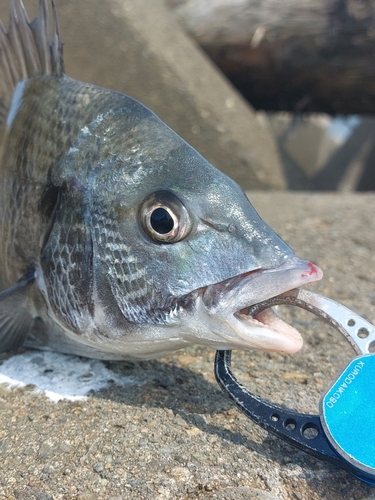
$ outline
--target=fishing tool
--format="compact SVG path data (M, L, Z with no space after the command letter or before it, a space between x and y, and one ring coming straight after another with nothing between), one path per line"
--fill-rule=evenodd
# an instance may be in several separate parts
M244 414L266 430L316 457L330 462L347 470L363 481L375 486L375 353L375 326L370 323L346 307L326 297L301 289L296 289L250 307L249 314L253 316L270 307L281 304L297 306L307 310L326 321L347 339L358 355L346 367L322 397L320 401L319 415L300 413L294 410L274 404L250 392L236 379L231 370L231 350L217 351L215 361L215 373L218 383Z

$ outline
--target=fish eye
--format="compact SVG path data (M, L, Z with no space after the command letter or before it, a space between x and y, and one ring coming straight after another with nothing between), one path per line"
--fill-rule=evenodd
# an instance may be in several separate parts
M154 210L150 215L150 223L154 231L159 234L166 234L170 232L173 228L175 224L173 217L170 213L166 208L159 207Z
M140 206L138 217L139 222L144 232L152 239L157 242L166 243L174 243L183 239L188 235L192 227L191 218L185 206L178 197L168 191L157 191L145 199Z

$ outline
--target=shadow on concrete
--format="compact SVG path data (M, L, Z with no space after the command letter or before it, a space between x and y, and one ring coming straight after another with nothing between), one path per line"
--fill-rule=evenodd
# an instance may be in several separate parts
M309 462L311 467L315 466L318 460L268 433L261 443L254 441L248 433L263 437L266 433L250 421L240 424L241 432L234 432L219 425L207 423L205 416L223 413L235 407L228 397L224 394L217 385L206 380L203 375L182 367L160 361L144 361L136 363L114 361L104 362L107 367L118 375L122 373L126 378L130 376L143 381L143 385L133 386L127 388L115 386L92 394L92 397L106 400L110 400L136 407L161 408L171 409L175 415L181 418L188 424L196 427L202 431L216 436L223 440L237 445L241 445L251 452L256 452L280 464L285 463L285 456L289 464L300 464L302 459Z

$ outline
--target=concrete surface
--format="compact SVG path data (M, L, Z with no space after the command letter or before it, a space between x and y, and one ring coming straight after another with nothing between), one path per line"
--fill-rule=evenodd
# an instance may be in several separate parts
M293 114L289 113L276 113L267 115L269 117L271 128L275 137L282 142L284 150L296 164L300 167L307 177L312 177L317 171L323 167L331 156L345 140L338 140L330 135L329 130L332 123L332 117L323 113L300 117L298 120L293 121Z
M65 499L88 500L152 499L343 500L367 500L375 498L375 489L361 482L351 475L295 449L257 427L237 411L215 383L213 373L214 351L196 347L159 360L135 364L114 362L105 365L118 376L131 377L140 382L127 388L112 383L109 388L93 393L86 401L61 401L55 403L35 393L31 387L10 390L0 385L0 499ZM252 193L250 197L261 214L301 256L315 261L326 272L323 281L310 288L337 299L375 323L375 195L297 194L299 193ZM352 351L339 334L324 327L313 317L298 313L295 320L305 339L304 351L292 356L256 353L235 353L233 363L235 371L252 390L275 401L305 412L316 412L319 396L350 357Z
M219 169L229 174L246 189L285 188L285 183L276 144L267 121L254 111L181 28L161 0L60 0L56 0L64 49L67 74L74 78L123 92L139 100L153 111ZM7 27L7 0L0 0L0 17ZM35 15L37 0L24 0L31 17Z

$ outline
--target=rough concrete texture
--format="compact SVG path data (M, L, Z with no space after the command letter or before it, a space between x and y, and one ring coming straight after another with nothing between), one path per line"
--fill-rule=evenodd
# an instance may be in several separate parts
M113 0L56 0L63 39L67 74L74 78L124 92L139 100L151 109L214 165L234 178L246 189L271 188L284 188L285 184L276 145L267 121L262 118L262 114L256 114L243 98L233 88L191 39L181 29L161 0L139 0L135 1ZM0 17L7 26L6 0L0 0ZM36 0L24 0L30 14L34 17Z
M375 490L346 472L295 449L257 427L237 411L215 383L213 372L214 351L195 347L156 361L136 363L112 362L106 365L118 375L131 376L144 383L124 388L113 384L110 388L93 394L86 401L54 403L32 392L32 387L10 390L0 386L0 499L75 499L79 500L110 499L150 499L342 500L362 500L375 498ZM343 303L375 323L375 195L252 193L250 197L261 214L302 257L312 259L325 270L325 279L311 288ZM306 339L302 352L291 356L251 352L234 354L233 365L235 372L251 390L274 401L305 412L316 412L320 395L352 354L350 348L338 333L322 326L315 317L301 311L294 320Z

